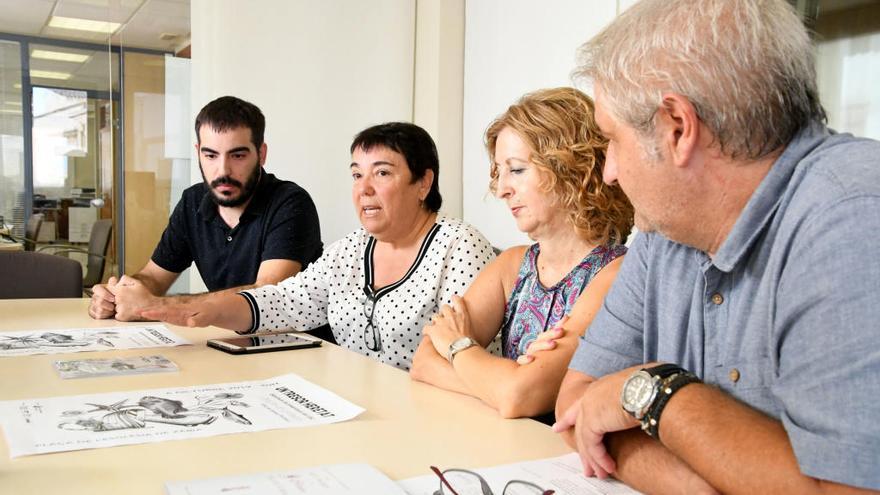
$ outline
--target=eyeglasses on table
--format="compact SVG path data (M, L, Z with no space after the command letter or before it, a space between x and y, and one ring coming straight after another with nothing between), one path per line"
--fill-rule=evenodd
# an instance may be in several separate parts
M443 471L432 465L431 470L440 478L440 488L434 492L434 495L496 495L491 489L485 479L477 473L462 469L448 469ZM505 486L500 495L553 495L555 490L545 490L533 483L522 480L510 480Z

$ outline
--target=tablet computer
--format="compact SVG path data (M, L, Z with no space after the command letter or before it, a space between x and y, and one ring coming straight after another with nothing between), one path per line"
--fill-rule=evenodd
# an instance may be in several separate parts
M265 333L222 339L211 339L207 341L207 345L222 351L233 354L245 354L317 347L322 344L322 340L310 335L297 332L278 332L274 333Z

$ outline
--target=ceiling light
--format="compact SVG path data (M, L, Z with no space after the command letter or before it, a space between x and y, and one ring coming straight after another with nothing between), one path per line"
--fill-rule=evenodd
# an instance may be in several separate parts
M71 73L50 71L38 70L31 70L29 75L33 78L54 79L65 80L70 79Z
M22 115L22 110L2 109L0 109L0 113L18 115Z
M21 107L22 105L23 104L19 101L5 101L4 104L8 106L16 106Z
M31 57L39 59L59 61L82 63L89 59L89 55L75 53L54 51L46 50L36 49L31 52Z
M13 83L13 88L16 89L21 89L21 87L22 87L20 83L15 83L14 85Z
M119 28L121 24L112 22L98 21L86 19L57 16L52 16L48 24L51 27L67 29L105 33L109 34L114 32Z

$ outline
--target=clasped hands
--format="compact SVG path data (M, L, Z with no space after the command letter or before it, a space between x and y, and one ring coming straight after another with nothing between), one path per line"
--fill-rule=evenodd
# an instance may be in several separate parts
M144 309L157 304L160 298L154 296L140 280L124 274L120 279L111 276L106 284L94 285L89 308L89 315L96 319L114 318L119 321L137 321L142 319L141 313Z
M200 315L198 311L193 310L189 304L181 303L174 303L172 299L156 296L150 292L143 282L133 277L123 275L119 280L111 276L107 283L94 286L89 309L89 315L96 319L114 318L119 321L162 321L182 326L199 327L208 325Z

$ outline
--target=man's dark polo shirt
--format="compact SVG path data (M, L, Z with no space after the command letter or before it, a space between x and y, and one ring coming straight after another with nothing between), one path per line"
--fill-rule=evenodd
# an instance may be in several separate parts
M254 195L235 228L230 229L219 215L218 207L211 197L211 193L204 183L194 185L185 190L151 258L153 262L168 271L179 273L195 263L207 288L211 291L255 283L261 261L283 259L298 261L305 267L320 256L322 252L319 221L315 205L306 191L293 182L279 180L273 175L264 171Z

